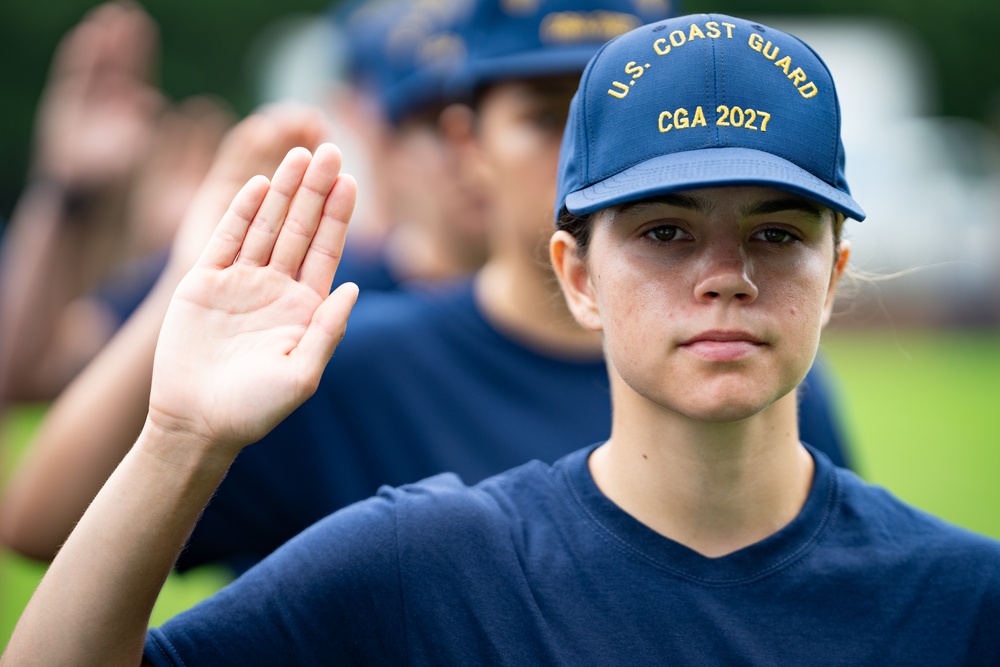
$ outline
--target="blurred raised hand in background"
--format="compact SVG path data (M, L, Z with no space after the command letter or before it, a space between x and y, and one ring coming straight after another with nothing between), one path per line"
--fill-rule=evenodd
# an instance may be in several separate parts
M155 22L136 3L116 2L97 6L66 34L57 47L36 116L32 157L26 185L13 214L0 251L0 396L7 401L44 401L52 399L102 347L154 282L186 206L206 173L222 135L232 122L232 114L219 101L203 96L172 105L154 84L159 36Z

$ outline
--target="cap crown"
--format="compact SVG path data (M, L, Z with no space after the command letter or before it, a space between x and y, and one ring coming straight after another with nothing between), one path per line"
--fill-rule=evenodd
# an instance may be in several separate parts
M739 184L771 185L817 200L860 220L865 214L850 196L844 172L845 157L840 135L840 110L834 83L826 65L812 49L795 37L757 23L722 15L696 15L676 18L641 27L606 44L588 65L572 105L563 143L556 210L589 213L611 205L676 190Z

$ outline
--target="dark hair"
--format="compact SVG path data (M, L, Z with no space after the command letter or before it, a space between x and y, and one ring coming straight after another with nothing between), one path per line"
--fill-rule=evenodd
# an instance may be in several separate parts
M568 232L576 241L577 247L576 252L581 259L586 257L590 239L593 219L594 214L588 214L581 216L571 213L564 207L561 211L557 219L556 225L557 229Z

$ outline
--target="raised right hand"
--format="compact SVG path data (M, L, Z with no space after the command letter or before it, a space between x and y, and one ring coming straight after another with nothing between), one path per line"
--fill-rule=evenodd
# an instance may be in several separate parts
M205 443L224 456L234 456L242 446L258 440L314 392L324 368L344 332L358 289L349 283L330 294L330 287L342 252L349 219L356 199L356 185L352 177L340 174L341 156L338 148L323 143L312 156L304 147L291 150L270 180L255 176L237 195L193 269L184 277L170 304L157 347L147 426L183 436L196 445Z

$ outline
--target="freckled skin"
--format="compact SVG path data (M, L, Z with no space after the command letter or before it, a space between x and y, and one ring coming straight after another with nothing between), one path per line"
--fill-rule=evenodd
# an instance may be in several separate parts
M833 271L832 213L824 208L822 216L808 216L796 211L747 216L743 213L753 204L790 196L767 188L735 187L690 192L705 208L699 212L662 203L613 215L606 212L596 217L587 259L613 377L621 377L621 396L616 395L616 410L631 410L633 405L647 403L698 420L721 423L742 420L765 409L797 386L813 362L830 295ZM737 359L717 363L691 352L700 346L685 343L705 331L743 332L754 339L754 345L728 342L702 344L712 353L741 355L744 347L751 351ZM683 237L664 243L650 242L650 230L663 225L683 230ZM774 228L794 233L799 239L786 243L765 242L761 230Z

